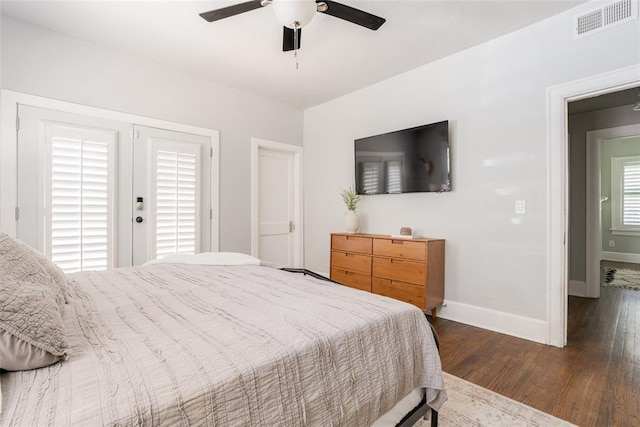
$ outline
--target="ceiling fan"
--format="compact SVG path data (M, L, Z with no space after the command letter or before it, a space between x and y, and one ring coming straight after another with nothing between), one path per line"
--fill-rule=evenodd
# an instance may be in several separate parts
M284 25L283 36L283 51L296 50L300 48L301 28L310 22L316 12L324 13L353 23L375 31L386 21L385 19L337 2L326 0L252 0L234 5L201 13L200 16L207 21L211 22L272 5L277 19Z

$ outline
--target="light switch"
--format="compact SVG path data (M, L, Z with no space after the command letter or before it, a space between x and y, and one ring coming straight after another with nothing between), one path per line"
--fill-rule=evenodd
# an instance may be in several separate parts
M516 200L515 203L515 214L520 214L524 215L526 212L526 201L524 200Z

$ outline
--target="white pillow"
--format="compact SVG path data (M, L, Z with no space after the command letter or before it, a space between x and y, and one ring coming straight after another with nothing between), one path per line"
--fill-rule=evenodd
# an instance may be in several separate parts
M261 260L255 257L246 254L233 252L203 252L195 255L177 254L168 255L160 259L149 261L144 265L163 263L186 264L211 265L224 266L249 265L261 265Z
M23 243L9 236L5 233L0 233L0 369L11 370L22 370L33 369L49 365L67 357L68 350L62 317L65 301L67 283L63 274L49 261Z
M52 364L67 358L68 349L63 321L51 287L36 282L15 278L2 278L0 297L0 369L11 371L26 370L38 368Z
M27 244L0 231L0 280L20 279L39 283L52 289L54 297L59 307L61 314L64 310L64 306L68 299L68 289L65 275L56 265Z

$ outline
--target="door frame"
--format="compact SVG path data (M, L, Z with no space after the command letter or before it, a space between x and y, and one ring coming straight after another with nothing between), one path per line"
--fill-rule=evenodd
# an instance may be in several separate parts
M640 132L640 124L634 124L604 129L589 131L586 138L587 170L586 205L586 297L595 298L600 297L600 269L599 265L602 258L602 231L600 201L601 190L600 186L601 164L600 160L601 144L607 140L638 136Z
M295 225L294 240L294 263L293 267L303 267L303 237L304 233L303 218L303 170L302 166L303 158L303 148L300 146L288 144L257 138L251 138L251 252L252 256L258 257L259 251L259 159L259 150L264 149L292 154L294 158L294 216L293 220Z
M0 228L9 235L16 236L17 228L17 221L15 217L17 202L17 130L18 104L104 119L127 122L140 125L205 136L210 138L213 151L213 157L211 163L211 175L210 179L212 216L210 226L211 251L219 251L219 200L220 154L219 131L211 129L194 126L99 108L4 89L0 90Z
M548 164L547 175L548 179L547 248L547 317L548 332L546 343L563 348L567 342L568 274L568 232L569 162L568 149L569 144L568 117L568 102L574 101L639 86L640 80L640 66L636 64L631 66L552 87L547 88L547 152Z

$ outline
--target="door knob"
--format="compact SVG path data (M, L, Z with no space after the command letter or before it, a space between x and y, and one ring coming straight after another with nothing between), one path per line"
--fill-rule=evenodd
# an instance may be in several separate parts
M139 216L138 217L137 216L135 220L137 223L141 223L143 222L143 218Z

